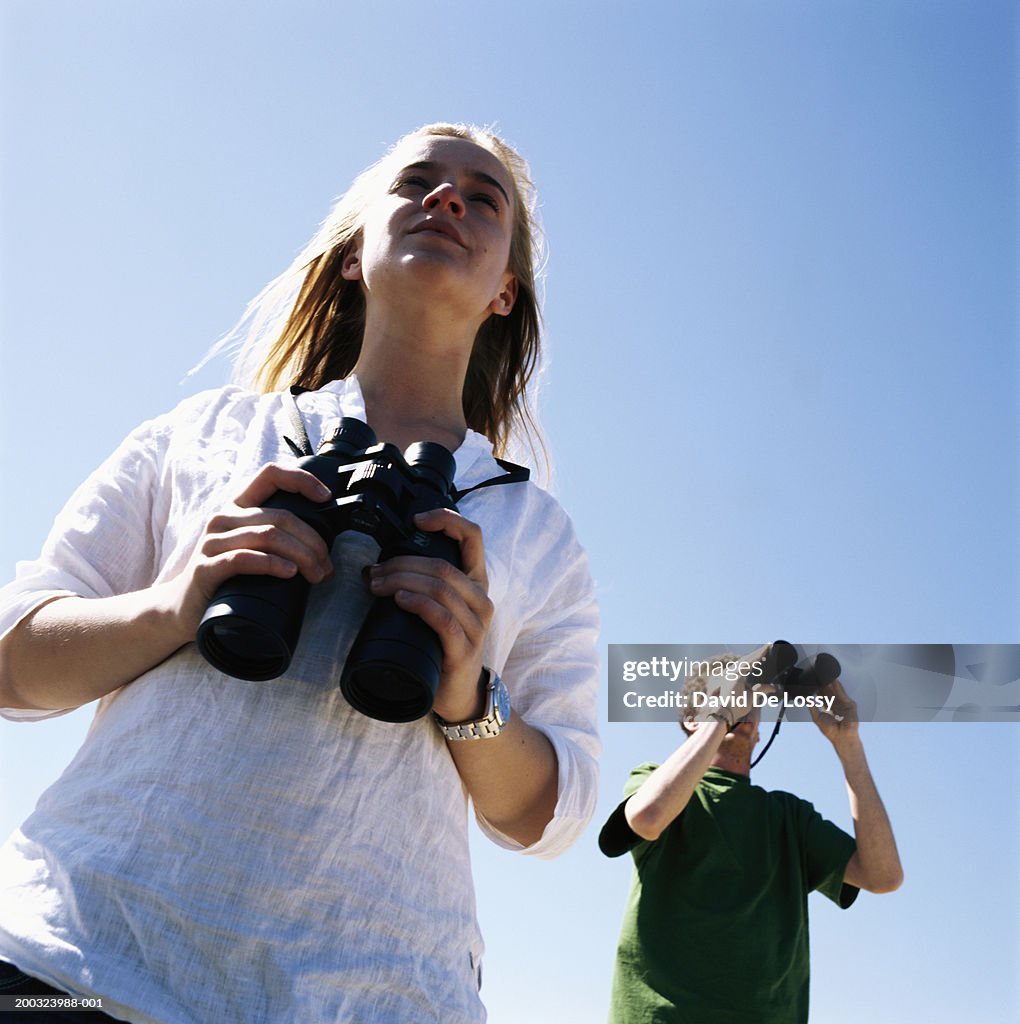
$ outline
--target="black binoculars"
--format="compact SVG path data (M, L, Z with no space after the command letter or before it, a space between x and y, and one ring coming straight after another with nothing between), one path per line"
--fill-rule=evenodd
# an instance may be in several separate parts
M774 686L784 693L784 698L771 735L764 747L751 764L752 768L760 762L778 735L786 707L786 694L791 698L809 697L840 677L841 669L839 661L828 652L820 652L813 657L804 657L794 645L778 639L771 646L763 666L762 675L758 682Z
M811 696L838 678L841 672L840 663L833 655L821 651L812 658L804 658L793 644L779 640L773 643L764 665L762 682L768 682L794 697Z
M438 508L455 508L454 458L444 446L430 442L413 443L403 454L392 444L379 444L373 430L363 421L346 416L313 456L299 460L297 466L313 474L331 490L331 499L318 504L293 493L278 491L264 506L291 511L315 529L330 548L339 534L351 530L368 535L380 545L380 561L407 554L441 558L460 568L460 544L442 533L417 530L413 516ZM439 636L416 615L399 608L391 598L376 598L345 662L340 684L343 695L356 711L385 722L411 722L430 712L439 682L443 658ZM199 626L196 641L199 651L214 667L237 678L261 682L285 673L297 647L311 584L300 574L290 578L240 575L227 580L216 592Z

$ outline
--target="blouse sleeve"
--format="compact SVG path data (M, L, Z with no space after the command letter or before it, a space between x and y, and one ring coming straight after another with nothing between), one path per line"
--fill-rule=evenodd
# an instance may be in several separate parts
M587 556L577 541L569 519L556 504L552 520L546 515L540 532L542 539L529 559L530 571L522 582L532 595L546 595L532 601L533 611L526 617L501 671L510 692L512 711L548 737L558 760L558 798L553 818L538 841L527 848L496 830L476 812L480 827L497 845L547 859L560 855L580 837L595 810L598 784L598 759L601 749L597 726L599 616Z
M38 559L17 564L15 580L0 590L0 638L6 635L31 612L53 598L62 596L107 597L144 588L152 583L157 571L161 530L156 511L156 497L163 446L158 421L151 421L136 429L96 471L78 488L56 518ZM33 711L0 708L0 715L11 720L38 720L66 713L62 711Z

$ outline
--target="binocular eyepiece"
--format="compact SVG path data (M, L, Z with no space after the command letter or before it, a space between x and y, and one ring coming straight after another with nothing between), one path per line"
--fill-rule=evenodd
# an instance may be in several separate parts
M772 645L765 661L760 682L774 685L793 696L810 696L837 679L841 672L840 662L833 656L825 652L820 652L812 658L803 658L795 645L778 639Z
M313 474L330 489L331 498L319 505L291 492L277 491L264 506L288 510L313 527L330 548L339 534L351 530L368 535L380 544L380 562L404 554L440 557L460 568L460 544L442 533L419 531L413 524L414 515L437 508L455 508L454 457L444 446L430 442L413 443L403 454L392 444L379 444L373 430L363 421L346 416L313 456L299 460L297 466ZM297 648L311 584L300 574L290 578L238 575L224 582L215 594L199 626L196 641L199 651L214 667L237 678L261 682L285 673ZM417 616L401 609L386 596L374 602L346 660L341 677L340 690L355 709L374 719L406 723L426 715L432 706L443 662L440 638Z

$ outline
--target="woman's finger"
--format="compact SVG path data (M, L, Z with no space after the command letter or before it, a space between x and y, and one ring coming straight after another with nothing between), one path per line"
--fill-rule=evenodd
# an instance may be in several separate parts
M200 545L202 554L209 559L237 552L261 553L289 562L311 582L320 582L333 572L327 545L317 533L296 517L277 510L261 510L247 522L232 521L229 528L224 528L231 517L210 521L210 527ZM238 569L239 572L252 572L251 569Z
M481 528L455 511L448 509L436 509L428 512L420 513L414 517L415 525L427 532L442 532L460 544L462 568L467 577L481 584L487 592L488 587L483 536Z
M274 463L270 463L263 466L251 481L234 500L239 507L260 507L279 490L300 495L315 503L322 503L331 497L330 489L311 473L295 467L287 467Z
M368 575L370 588L376 596L392 596L398 589L406 589L426 594L443 603L447 591L487 624L491 616L492 607L484 583L476 582L456 567L442 559L413 556L400 556L370 567Z

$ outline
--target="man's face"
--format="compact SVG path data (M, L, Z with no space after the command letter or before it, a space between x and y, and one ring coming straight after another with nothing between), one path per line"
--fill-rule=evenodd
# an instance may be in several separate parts
M741 743L749 744L748 750L753 750L760 739L760 724L762 711L761 707L753 707L745 717L741 719L727 735L727 742L732 737L738 739ZM771 684L757 684L751 688L752 693L759 693L774 697L779 694L778 688Z
M759 725L760 721L760 709L752 709L746 716L738 721L728 732L720 747L720 751L735 754L746 752L749 756L760 739Z
M748 757L760 739L761 708L753 707L727 733L720 747L720 752L740 756L746 753ZM684 721L685 730L691 735L705 723L688 718ZM751 691L773 695L778 691L773 685L756 684Z

